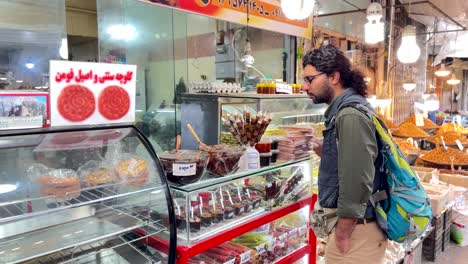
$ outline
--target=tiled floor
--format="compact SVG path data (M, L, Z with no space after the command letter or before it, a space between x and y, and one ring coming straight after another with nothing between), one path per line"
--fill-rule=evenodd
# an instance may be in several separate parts
M451 242L449 246L445 251L441 253L440 257L437 258L435 262L427 261L426 261L423 256L422 263L425 264L464 264L468 263L468 247L461 247L456 245L455 243Z

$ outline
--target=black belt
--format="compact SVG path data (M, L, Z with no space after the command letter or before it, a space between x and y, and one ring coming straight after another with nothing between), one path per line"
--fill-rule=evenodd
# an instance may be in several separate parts
M376 218L368 218L364 219L358 219L356 224L363 224L376 222Z

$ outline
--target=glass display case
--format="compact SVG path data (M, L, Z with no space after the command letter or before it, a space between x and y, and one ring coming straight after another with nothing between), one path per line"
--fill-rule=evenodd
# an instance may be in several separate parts
M324 104L313 104L312 100L305 95L301 94L281 95L283 94L261 94L251 93L227 94L188 93L181 95L182 100L181 111L182 109L181 120L182 147L185 149L198 149L198 144L184 125L189 122L198 134L202 142L211 145L218 144L221 139L221 134L225 130L222 124L221 116L223 111L228 111L234 108L242 111L245 108L249 108L255 111L265 111L272 114L272 121L268 127L301 123L316 123L324 121L323 117L326 107Z
M175 230L172 203L165 177L155 153L151 146L138 130L132 126L115 126L103 128L88 128L69 130L52 130L24 131L0 135L0 242L0 263L173 263L175 256ZM163 237L170 242L169 251L161 252L145 247L143 241L151 236Z
M269 223L241 235L229 241L210 249L205 252L195 256L190 260L194 263L212 263L216 264L233 263L271 263L280 262L285 257L307 246L308 242L308 220L310 211L310 207L305 207L299 210L278 219L273 220Z
M241 172L218 178L205 178L192 184L178 185L170 182L176 220L178 244L190 245L207 238L215 236L226 230L235 228L241 224L253 219L257 219L271 212L284 207L311 196L311 161L308 157L301 160L282 163L260 169L254 172Z

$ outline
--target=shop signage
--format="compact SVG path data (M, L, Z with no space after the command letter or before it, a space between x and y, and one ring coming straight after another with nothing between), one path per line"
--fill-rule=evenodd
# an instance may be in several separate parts
M58 126L94 125L116 123L134 123L135 117L136 65L130 65L80 62L60 61L50 61L50 92L51 126Z
M47 127L49 122L49 97L48 93L40 92L9 92L5 91L0 93L0 130L11 129L19 129L36 128Z
M174 0L170 1L156 0L138 0L154 4L168 6L190 12L208 16L227 21L247 25L247 9L249 12L249 26L306 38L311 38L312 19L310 17L303 20L290 20L283 14L281 9L280 0L252 0L248 1L242 0Z

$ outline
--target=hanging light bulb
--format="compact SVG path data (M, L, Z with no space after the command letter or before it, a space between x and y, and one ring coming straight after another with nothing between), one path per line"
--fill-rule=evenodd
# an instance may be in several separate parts
M310 16L314 9L315 4L315 0L281 0L281 6L282 10L286 17L292 20L301 20L305 19Z
M407 77L404 83L403 84L403 88L407 91L409 92L415 89L416 88L416 84L413 79L412 67L408 72Z
M456 85L460 84L461 81L460 80L456 78L455 74L452 73L451 77L448 81L447 79L447 84L452 85Z
M435 93L432 93L425 99L424 104L424 105L427 111L435 111L439 109L440 105L439 99Z
M380 21L383 15L382 16L383 11L382 6L378 3L371 3L367 9L367 17L368 21L365 25L365 42L371 44L375 44L384 40L384 24Z
M436 71L434 73L436 76L441 77L448 77L446 76L450 75L451 71L449 70L445 67L445 63L442 63L440 68Z
M417 61L420 55L421 51L416 41L416 30L414 26L409 25L404 28L402 37L401 44L397 52L397 56L400 62L405 63L403 64L413 63Z

